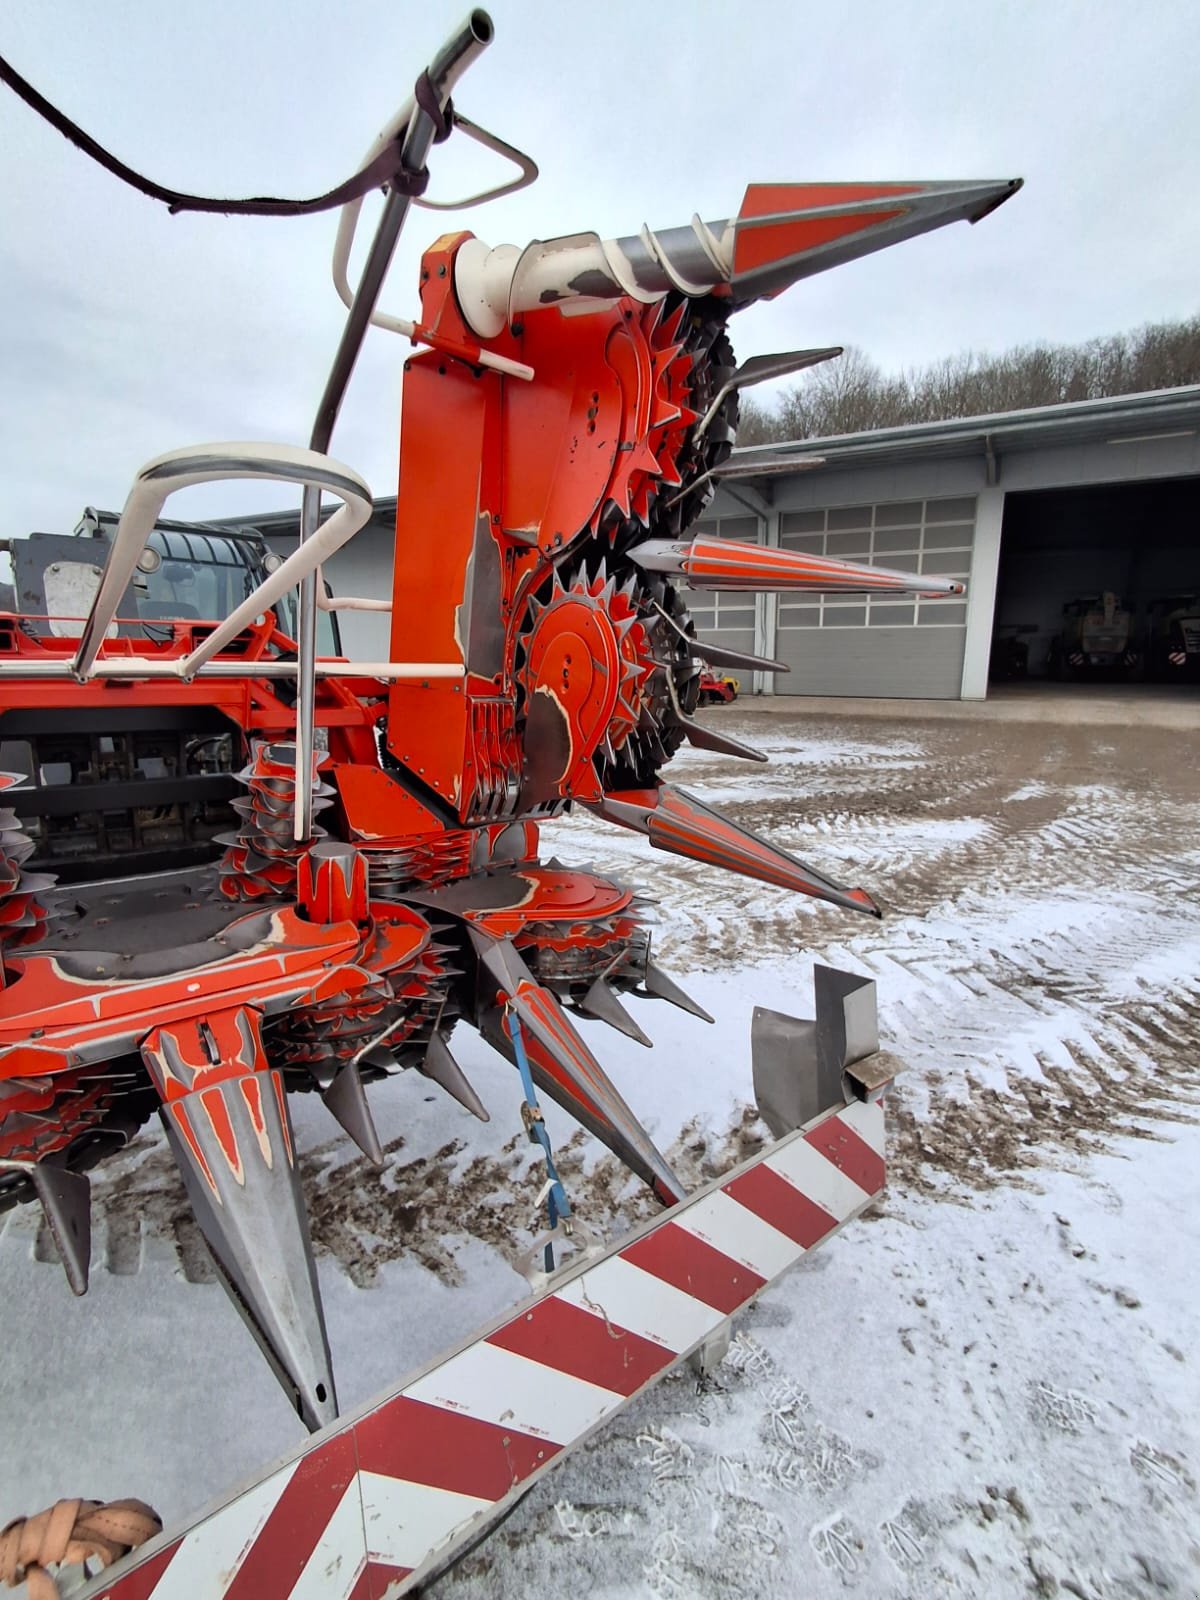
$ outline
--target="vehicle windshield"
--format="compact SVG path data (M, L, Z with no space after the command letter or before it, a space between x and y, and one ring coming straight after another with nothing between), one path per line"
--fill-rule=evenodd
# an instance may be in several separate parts
M278 561L262 539L233 539L204 529L156 528L147 542L147 553L132 576L111 633L128 624L180 621L222 622L254 591ZM77 535L69 539L35 534L19 544L26 577L21 578L9 542L0 543L0 609L45 616L50 633L72 638L93 604L108 553L107 539ZM340 638L333 613L317 611L317 655L340 656ZM279 630L295 641L298 630L298 595L293 589L276 601L274 609Z
M206 533L185 533L156 529L148 542L148 549L160 555L162 561L152 572L137 571L131 585L139 618L222 620L249 595L262 577L251 552L235 541Z

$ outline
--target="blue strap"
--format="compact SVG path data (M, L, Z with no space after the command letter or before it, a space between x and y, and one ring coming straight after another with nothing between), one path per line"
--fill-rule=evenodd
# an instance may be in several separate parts
M511 1035L516 1062L521 1079L526 1105L529 1111L526 1122L531 1141L539 1144L543 1152L550 1184L547 1200L548 1226L554 1230L560 1218L570 1220L571 1209L554 1160L551 1141L543 1120L524 1043L520 1020L514 1007L509 1007ZM545 1247L545 1265L548 1272L554 1270L553 1245L548 1242Z

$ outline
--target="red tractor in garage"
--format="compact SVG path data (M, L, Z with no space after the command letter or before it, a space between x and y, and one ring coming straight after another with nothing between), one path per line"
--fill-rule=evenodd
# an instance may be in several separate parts
M706 670L701 673L700 679L699 702L701 706L733 703L738 697L740 690L740 681L734 677Z

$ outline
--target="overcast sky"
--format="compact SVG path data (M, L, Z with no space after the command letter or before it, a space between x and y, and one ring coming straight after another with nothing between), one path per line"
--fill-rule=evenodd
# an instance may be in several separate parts
M535 155L542 177L532 190L472 213L414 213L383 301L392 311L413 313L419 250L447 226L469 227L492 245L589 229L613 235L736 213L747 180L1024 178L1027 188L977 228L959 224L809 281L736 321L738 353L855 342L888 367L1034 340L1074 341L1200 310L1200 13L1195 0L848 1L839 5L613 0L599 6L494 0L495 41L459 89L462 109ZM69 530L86 502L118 509L135 469L150 456L187 443L239 438L304 443L343 316L328 276L335 217L283 221L170 215L108 176L0 88L0 148L5 208L0 243L0 441L6 478L5 533ZM0 12L0 51L47 96L130 164L172 186L213 194L316 194L346 176L464 7L439 0L175 0L8 0ZM394 493L402 341L379 331L369 337L332 450L363 473L378 496ZM287 491L229 486L181 495L167 510L198 517L293 503ZM436 149L432 194L481 186L499 166L464 142Z

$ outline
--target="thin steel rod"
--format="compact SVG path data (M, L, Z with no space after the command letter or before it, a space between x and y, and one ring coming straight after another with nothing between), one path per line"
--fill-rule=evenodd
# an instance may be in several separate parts
M378 227L367 258L316 415L310 442L312 449L327 453L340 408L413 198L389 188ZM301 670L298 677L296 743L297 784L294 834L297 839L307 839L312 825L312 799L308 780L314 755L318 573L314 570L301 581L299 592L298 645ZM446 42L428 68L428 81L443 112L457 80L491 41L494 27L486 11L474 10ZM415 102L400 151L403 167L412 174L423 170L439 126L421 105ZM320 491L306 486L301 507L300 544L315 535L320 521Z
M206 662L184 677L184 658L165 660L140 657L101 657L88 672L87 680L152 679L182 682L197 678L234 680L296 679L300 667L296 659L268 659ZM314 664L319 678L361 678L430 680L461 679L465 670L462 663L382 662L321 660ZM79 680L72 659L54 658L34 661L29 656L0 661L0 680Z

